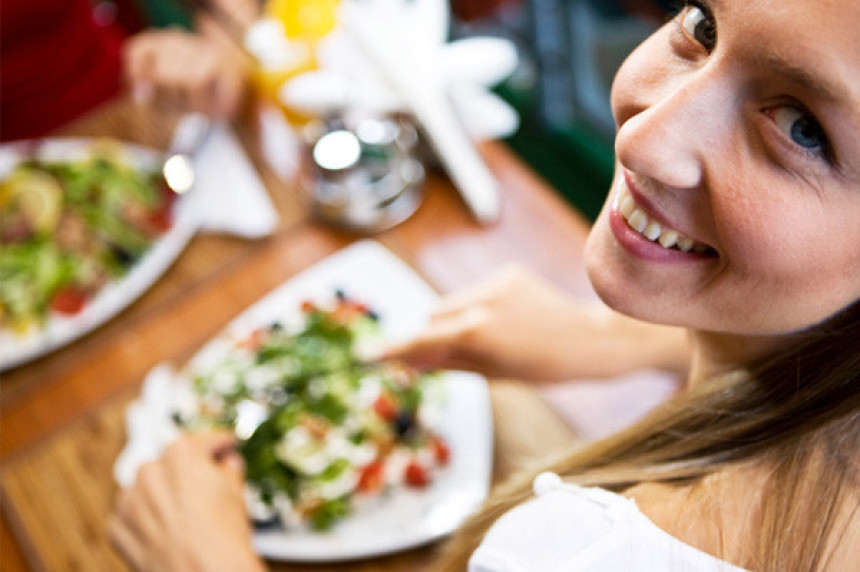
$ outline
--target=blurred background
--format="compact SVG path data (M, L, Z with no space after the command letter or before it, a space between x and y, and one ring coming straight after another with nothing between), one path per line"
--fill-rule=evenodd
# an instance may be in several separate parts
M517 71L495 91L515 107L521 118L520 129L505 141L570 202L592 221L602 205L613 170L612 144L614 125L609 106L609 90L614 73L632 49L668 18L674 4L673 0L451 0L453 19L451 39L480 35L501 36L515 42L521 55ZM149 26L162 27L173 25L191 27L189 3L181 0L102 0L97 3L109 17L114 10L120 15L136 12ZM143 22L130 21L128 28L142 27ZM124 4L132 4L133 10L124 9Z
M521 117L520 130L507 139L508 144L588 218L593 221L600 209L612 176L614 124L609 105L610 80L629 52L668 18L673 6L672 0L451 0L458 23L453 35L498 34L515 41L520 51L521 61L518 71L498 88L498 93L516 107Z

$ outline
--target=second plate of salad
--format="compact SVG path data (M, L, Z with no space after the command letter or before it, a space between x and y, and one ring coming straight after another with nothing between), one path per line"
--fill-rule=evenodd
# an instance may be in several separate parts
M49 138L0 145L0 287L0 371L47 353L83 335L108 320L143 293L176 258L196 231L192 210L188 208L189 197L179 198L164 185L159 172L161 152L109 139Z

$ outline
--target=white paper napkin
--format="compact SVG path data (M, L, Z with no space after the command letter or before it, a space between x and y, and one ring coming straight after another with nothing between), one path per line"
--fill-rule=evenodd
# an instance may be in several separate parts
M179 431L170 420L176 400L171 393L178 386L174 382L174 372L170 366L163 364L152 369L145 378L140 395L126 410L126 427L127 443L114 464L114 476L117 483L124 488L130 487L134 482L138 468L145 463L157 459L162 453L166 446L179 436Z
M193 200L200 231L231 234L247 238L258 238L271 234L277 227L279 218L266 189L230 127L222 122L213 124L208 138L195 157L196 182L188 197Z

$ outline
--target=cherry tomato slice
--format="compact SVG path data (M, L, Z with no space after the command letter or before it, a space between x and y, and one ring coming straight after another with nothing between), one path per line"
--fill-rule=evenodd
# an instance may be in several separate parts
M168 185L162 179L159 183L160 201L160 205L148 214L147 221L152 228L157 232L165 232L171 228L173 224L173 206L177 199L177 194L167 186Z
M377 459L362 469L357 486L357 488L360 492L369 493L375 492L381 489L384 483L383 476L384 463L381 459Z
M415 487L426 487L430 482L430 475L428 469L416 461L412 461L405 467L404 477L407 485Z
M169 205L163 205L159 208L149 213L147 220L148 224L157 232L165 232L171 228L173 223L172 211Z
M398 416L398 409L393 399L387 393L381 393L373 403L373 407L377 414L383 419L387 421L392 421Z
M447 465L450 460L450 449L444 440L437 436L432 438L431 446L436 462L440 465Z
M86 293L82 290L75 287L70 286L59 289L52 298L50 304L51 309L56 312L65 315L74 315L79 313L83 308L87 299Z

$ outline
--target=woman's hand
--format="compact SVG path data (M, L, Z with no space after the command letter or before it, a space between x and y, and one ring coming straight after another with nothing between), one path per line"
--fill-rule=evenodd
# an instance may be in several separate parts
M233 449L235 437L227 432L187 434L171 445L160 460L144 465L139 471L133 487L120 493L114 512L109 521L109 535L115 546L135 569L159 571L182 570L230 570L253 571L264 570L264 566L254 552L251 543L252 531L246 511L243 494L244 485L242 460Z
M250 65L236 49L215 37L174 28L144 31L128 39L124 48L124 73L134 98L141 103L153 103L161 107L186 111L198 111L217 118L231 119L237 115L245 99L248 88L250 73Z
M442 368L471 370L490 376L546 381L619 375L645 366L683 372L687 366L688 344L685 332L681 329L644 323L618 314L599 303L578 302L531 272L516 265L503 269L486 282L443 299L433 316L427 330L412 340L386 350L383 357L402 358L420 368Z

